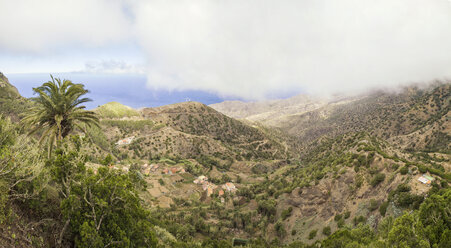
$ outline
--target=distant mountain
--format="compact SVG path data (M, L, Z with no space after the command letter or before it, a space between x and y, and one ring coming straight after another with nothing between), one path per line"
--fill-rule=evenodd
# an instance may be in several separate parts
M333 100L325 98L315 97L303 94L286 99L274 100L255 102L229 101L210 105L209 106L222 113L234 118L250 120L271 125L277 122L278 119L295 114L301 114L323 107Z
M397 93L385 92L377 92L352 98L318 99L303 95L284 100L278 100L248 103L235 101L210 105L215 109L230 116L261 123L269 127L275 127L280 129L290 136L297 137L300 142L307 146L312 142L322 137L333 137L350 132L366 131L382 139L386 139L405 149L417 149L430 150L439 149L443 151L451 149L449 142L443 142L447 139L451 140L450 107L451 95L449 82L433 84L426 88L409 87Z
M348 103L326 105L318 109L305 113L286 117L276 126L288 133L297 137L306 144L322 137L333 137L350 132L367 132L373 135L391 142L395 145L405 149L435 151L437 150L451 152L451 121L451 103L451 83L444 83L424 89L410 87L399 93L391 93L383 92L375 93Z

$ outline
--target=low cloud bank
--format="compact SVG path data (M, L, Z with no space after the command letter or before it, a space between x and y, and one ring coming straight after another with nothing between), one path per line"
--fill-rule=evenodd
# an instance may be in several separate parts
M451 77L451 5L449 0L316 0L294 1L258 0L224 1L198 0L163 1L125 0L35 1L18 0L14 1L1 1L2 9L11 9L0 15L0 50L23 52L44 53L56 46L106 46L132 40L140 46L147 63L143 69L148 78L148 86L153 88L180 90L204 90L226 96L234 96L252 100L263 99L272 95L300 91L316 94L359 93L370 89L389 88L414 82L420 82ZM112 62L88 62L86 70L107 70L113 67L121 72L136 71L139 67L122 62L116 63Z

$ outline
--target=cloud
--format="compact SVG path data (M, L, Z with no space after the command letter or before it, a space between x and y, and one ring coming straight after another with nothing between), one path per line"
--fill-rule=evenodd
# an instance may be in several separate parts
M356 92L378 87L387 87L413 81L423 81L451 75L451 6L447 0L315 0L293 1L261 0L218 1L203 0L157 1L141 1L135 5L135 33L149 57L148 81L150 86L160 88L209 90L223 94L255 99L263 98L269 94L282 91L302 89L315 93Z
M5 0L0 0L0 9L2 10L0 16L0 50L11 51L24 54L35 53L45 53L58 51L71 48L71 46L82 46L93 47L126 40L129 36L129 31L130 20L123 11L123 2L119 0L18 0L11 1Z
M125 61L113 60L103 60L99 61L90 61L85 64L85 69L80 72L97 73L107 73L120 74L124 73L133 74L145 74L145 66L126 63Z
M449 0L287 0L104 0L16 0L12 1L0 0L0 31L0 51L21 54L35 53L45 57L47 53L56 53L59 58L67 55L67 60L77 59L77 65L91 72L105 71L118 72L141 71L141 67L134 62L126 60L120 48L121 44L137 44L143 52L149 87L174 90L202 90L248 99L257 99L304 90L313 93L326 93L360 92L373 88L385 88L412 82L424 81L451 76L451 5ZM119 48L99 58L83 58L78 51L86 47L88 52L106 46ZM70 50L77 56L70 56Z

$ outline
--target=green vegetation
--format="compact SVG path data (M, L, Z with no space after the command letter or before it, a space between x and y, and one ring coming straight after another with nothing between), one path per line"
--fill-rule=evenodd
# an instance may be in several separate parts
M239 244L256 247L451 247L449 209L451 198L447 157L443 154L427 153L421 148L401 148L385 140L393 132L401 138L407 128L405 121L386 124L396 128L382 135L373 126L362 132L343 127L346 132L331 136L327 128L311 135L323 134L320 139L305 140L309 147L291 152L298 142L275 135L266 137L270 130L251 127L243 123L226 117L203 105L191 103L163 111L152 120L139 118L126 120L117 119L128 115L121 105L115 113L110 109L96 110L104 117L99 126L83 124L84 118L75 123L59 122L53 126L52 146L57 140L57 149L44 150L38 145L40 136L52 131L38 129L35 135L27 135L15 116L0 118L0 246L13 247L229 247ZM85 91L83 87L58 81L48 82L48 86L33 104L43 112L52 112L39 105L50 105L53 95L69 94L65 100L80 107L84 100L77 101L68 91L72 87L80 87L76 91L80 98ZM424 148L444 152L446 136L433 131L438 137L429 137ZM427 192L421 193L422 187L415 187L417 173L431 173L435 179ZM203 174L218 187L208 196L200 185L193 185L194 178ZM162 175L162 169L184 168L186 172L175 175ZM429 96L435 106L445 109L444 102L425 92L419 99ZM237 192L219 191L225 182L234 182ZM135 136L130 144L120 146L114 145L118 139ZM341 123L341 115L332 114L326 121ZM178 142L186 142L182 149L190 149L190 153L175 153L180 148ZM87 136L78 135L77 130L86 130ZM430 124L425 119L415 126ZM149 170L158 164L159 170Z
M140 184L129 174L122 174L117 171L102 167L95 173L91 170L86 168L78 149L73 150L65 149L55 151L54 159L50 160L47 165L51 168L52 179L60 185L59 190L61 197L61 211L65 224L60 234L74 241L76 247L103 247L107 245L118 247L154 246L156 241L148 213L141 205L137 192ZM68 224L71 232L65 233Z
M379 230L373 230L367 225L360 225L354 229L344 228L337 231L322 242L322 247L348 247L347 245L352 244L358 247L420 247L449 247L451 244L449 237L451 225L448 215L449 213L448 209L451 203L451 189L446 189L430 196L425 202L421 204L420 209L411 213L407 212L393 221L392 217L386 217L379 226Z
M323 228L322 233L327 236L329 236L331 234L331 230L330 226L327 226Z
M119 118L140 116L140 114L135 110L130 107L124 105L117 102L111 102L100 106L94 110L101 118Z
M117 127L124 133L129 133L135 131L139 131L144 130L147 128L155 128L156 130L156 126L154 126L154 122L150 120L101 120L101 124L106 126Z
M318 229L317 231L316 229L314 230L313 230L309 233L308 238L310 240L315 238L317 234Z
M87 91L82 84L75 84L68 80L61 80L52 76L52 80L45 83L41 86L33 89L33 91L40 96L31 99L36 103L28 112L26 116L23 120L26 125L30 128L29 135L33 134L37 132L42 132L40 142L47 141L48 145L48 153L50 157L52 148L56 143L61 141L77 128L84 130L81 125L82 124L98 126L98 119L94 112L85 110L85 106L80 105L92 100L88 98L80 98L89 92Z
M373 186L374 187L378 185L385 180L385 174L381 173L377 173L379 174L376 174L373 178L370 183L372 187Z

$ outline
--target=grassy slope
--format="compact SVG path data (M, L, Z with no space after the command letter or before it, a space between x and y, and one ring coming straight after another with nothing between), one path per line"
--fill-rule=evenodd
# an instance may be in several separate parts
M110 102L99 107L94 110L101 118L115 118L132 117L136 117L140 116L139 112L130 107L124 105L117 102Z

